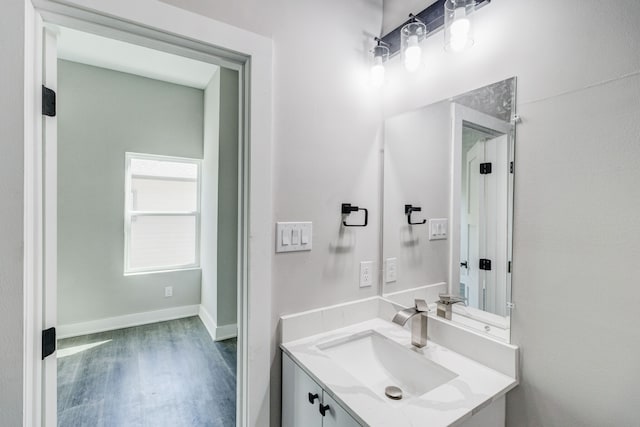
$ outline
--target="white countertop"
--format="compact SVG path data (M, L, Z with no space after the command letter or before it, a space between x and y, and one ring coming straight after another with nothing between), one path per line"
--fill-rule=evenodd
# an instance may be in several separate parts
M421 350L410 345L410 331L393 323L376 318L361 323L289 342L283 343L280 347L353 416L357 420L363 425L387 427L424 426L434 427L458 425L489 404L506 393L518 384L517 379L503 374L448 349L431 341ZM369 330L373 330L458 375L454 379L421 395L397 401L382 398L361 383L319 348L324 343Z

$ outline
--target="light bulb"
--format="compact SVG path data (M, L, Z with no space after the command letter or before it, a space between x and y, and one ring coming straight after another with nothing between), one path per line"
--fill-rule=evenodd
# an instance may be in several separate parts
M385 70L383 62L382 56L376 56L374 59L374 63L371 69L370 75L371 83L374 87L378 88L382 86L384 82Z
M466 11L464 7L455 8L454 15L454 20L451 24L450 29L450 46L451 50L457 52L462 50L466 47L468 43L470 27L471 25L469 20L466 16Z
M404 52L404 64L407 71L414 72L419 68L421 61L421 49L418 43L418 35L410 35L407 40L407 46Z

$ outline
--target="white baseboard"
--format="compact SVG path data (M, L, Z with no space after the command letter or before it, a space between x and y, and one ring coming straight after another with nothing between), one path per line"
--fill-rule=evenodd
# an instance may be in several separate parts
M200 305L198 315L203 323L209 334L215 342L216 336L216 324L211 315L204 306Z
M198 314L209 334L214 341L219 341L231 338L237 337L237 324L225 325L217 326L212 316L204 306L200 305Z
M101 332L154 323L198 315L199 311L200 305L185 306L145 312L113 317L78 323L57 326L57 337L60 339Z
M219 341L237 337L237 324L232 324L230 325L224 325L216 327L216 341Z

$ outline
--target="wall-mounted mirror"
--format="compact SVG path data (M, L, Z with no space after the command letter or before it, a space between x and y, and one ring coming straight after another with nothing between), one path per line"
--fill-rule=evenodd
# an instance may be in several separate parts
M407 305L419 296L434 301L442 292L458 295L464 303L455 305L452 320L509 342L511 286L514 149L515 143L515 98L516 78L510 78L449 99L386 119L384 135L384 168L382 296Z

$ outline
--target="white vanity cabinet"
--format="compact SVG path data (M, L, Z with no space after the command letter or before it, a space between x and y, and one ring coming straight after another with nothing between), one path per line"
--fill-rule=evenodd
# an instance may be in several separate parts
M345 410L290 358L287 354L283 353L282 360L282 427L362 427L359 423L352 418Z

